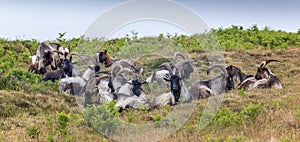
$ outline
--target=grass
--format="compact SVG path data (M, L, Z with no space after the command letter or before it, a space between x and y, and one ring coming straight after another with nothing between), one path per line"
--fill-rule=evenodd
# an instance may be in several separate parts
M294 46L292 41L288 48L273 48L275 42L267 48L252 48L247 50L230 47L230 50L219 52L224 57L215 62L225 61L227 65L231 64L240 67L245 73L254 74L259 63L264 60L269 59L276 59L282 62L269 64L268 68L282 80L283 89L279 90L269 89L250 91L231 91L225 94L221 107L213 121L205 129L199 129L199 121L207 102L207 98L195 101L196 107L187 122L174 133L160 141L269 141L273 140L280 141L298 141L300 137L300 84L298 78L300 78L300 62L296 59L300 58L300 48ZM96 118L85 119L81 111L81 106L78 105L74 96L64 94L57 90L57 82L53 83L49 82L41 82L41 77L27 72L30 63L30 59L24 58L30 54L26 49L21 48L23 43L13 41L11 44L1 39L0 50L0 54L5 56L3 58L4 64L0 65L0 134L0 141L112 141L95 130L88 121ZM153 123L158 128L167 124L173 127L177 127L175 122L180 118L173 116L169 116L173 122L161 123L175 107L169 106L152 111L144 110L138 111L129 109L119 113L109 106L107 106L108 110L116 115L126 122L134 124ZM198 67L196 76L200 79L206 79L214 77L214 74L206 77L206 70L209 65L208 59L213 59L219 54L205 54L196 47L189 50L191 58L197 62L193 63ZM145 76L150 76L149 72L164 61L170 61L170 59L154 55L150 55L136 60L138 65L144 68L145 72ZM115 51L113 55L117 55L116 50L128 43L134 46L141 46L144 44L151 44L156 41L152 39L146 42L140 42L135 44L124 38L115 41L107 45L103 44L105 48L111 47L110 50ZM194 46L193 43L184 43L187 37L172 37L176 44L180 44L187 48ZM26 43L36 46L38 45L36 41L23 41ZM91 109L99 110L104 109L100 107L95 107ZM142 52L131 49L138 55ZM144 138L142 137L132 137L137 140ZM15 52L20 56L10 56ZM16 66L15 68L9 69L9 66ZM221 44L228 44L223 40ZM167 42L167 46L174 44ZM97 46L102 44L94 42ZM261 44L265 44L262 38ZM91 111L84 115L90 115ZM104 117L103 113L98 117ZM146 45L142 48L149 48ZM238 46L242 46L240 41ZM259 43L251 42L255 45ZM162 48L158 45L157 49ZM129 45L125 48L131 48ZM91 50L86 52L95 52ZM123 56L127 56L124 52ZM142 130L145 128L138 128Z
M288 140L293 141L299 140L300 124L300 118L297 117L300 100L299 91L300 93L300 85L298 81L291 79L292 76L299 77L298 70L300 63L294 59L300 56L300 50L291 49L284 51L277 51L265 50L260 53L256 53L259 51L237 51L223 52L228 62L240 67L244 71L248 73L255 73L253 69L260 61L271 58L283 61L276 64L270 64L269 68L281 79L284 89L280 90L267 89L248 92L246 91L232 91L225 94L221 109L212 123L206 129L199 130L199 119L202 114L203 109L207 100L199 100L194 112L188 121L176 132L161 141L255 141L268 141L272 139L280 141ZM84 119L73 97L59 93L39 94L41 93L32 94L24 92L10 91L1 90L0 95L1 122L0 133L1 141L29 141L34 139L44 141L53 139L56 140L59 138L67 140L68 138L64 137L58 135L59 131L54 130L50 132L50 124L46 116L50 116L49 119L55 123L57 112L65 111L76 116L76 120L71 122L67 125L69 139L71 136L71 141L111 141L103 136L102 136L89 125ZM161 120L173 107L168 107L160 110L156 110L152 112L142 111L127 110L122 113L123 120L133 123L153 122ZM253 112L249 107L259 111L250 115L252 119L246 119L240 120L242 116ZM205 55L193 54L192 58L197 59ZM202 70L198 70L199 74L203 75ZM231 120L239 121L238 125ZM268 56L259 56L264 53ZM248 61L246 66L243 61ZM259 107L255 106L259 103Z

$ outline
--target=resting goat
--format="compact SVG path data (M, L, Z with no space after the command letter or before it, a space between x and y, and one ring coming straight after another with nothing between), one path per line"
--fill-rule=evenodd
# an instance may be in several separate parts
M125 73L129 73L129 75L133 75L136 74L137 70L134 64L131 62L127 60L119 60L121 61L116 61L112 66L111 75L111 79L112 85L116 93L120 90L122 86L127 85L128 85L127 82L128 81L130 80L126 78Z
M269 88L282 89L281 81L280 81L278 77L273 74L267 67L266 69L267 64L271 63L272 62L280 62L277 60L275 60L271 59L273 60L268 60L261 62L260 66L259 66L255 75L255 77L253 77L249 78L244 81L239 85L238 89L251 90L258 88Z
M159 96L155 98L151 104L151 108L157 108L162 107L168 104L172 105L176 105L179 101L180 98L183 98L183 101L186 102L190 102L192 99L192 97L189 92L188 92L184 83L179 76L177 70L176 72L176 68L174 69L172 69L169 63L164 63L159 66L161 67L163 66L168 69L169 73L170 74L166 77L165 75L164 79L169 82L169 87L171 91L167 93L164 93Z
M99 98L99 94L98 87L97 87L101 80L105 78L109 78L111 76L109 75L99 75L99 77L94 77L89 80L86 84L85 99L84 103L84 107L87 107L87 105L96 104L100 104Z
M74 91L74 94L80 95L82 93L80 92L85 92L85 86L88 80L93 76L98 73L103 73L100 70L100 66L98 65L94 66L89 66L87 70L85 70L85 71L82 75L70 77L61 79L61 81L59 83L59 90L61 90L66 93L71 92L72 92L72 84L78 85L80 89L80 91Z
M144 92L142 88L140 87L146 82L142 82L142 80L138 78L136 78L132 80L127 82L130 86L130 92L126 92L129 93L131 94L129 94L117 93L117 100L116 107L120 108L120 110L122 110L129 107L130 108L136 109L145 108L149 108L150 106L150 105Z
M231 65L230 65L226 67L227 72L230 78L232 79L233 85L234 86L233 89L237 89L240 84L245 80L251 77L255 77L253 75L247 74L246 74L239 69L238 67Z
M181 78L182 79L185 81L186 81L190 78L190 74L194 72L194 69L192 65L192 62L194 62L194 60L187 60L185 56L181 53L180 52L176 52L174 56L175 56L176 59L179 56L181 56L184 60L181 61L176 63L175 66L176 70L178 71Z
M190 75L194 70L191 64L192 61L193 63L193 60L184 60L177 63L176 63L174 67L178 75L183 81L187 81L188 78L189 80ZM165 85L169 86L169 82L164 79L164 77L168 75L169 73L168 69L164 68L164 69L159 70L155 72L149 77L145 80L149 83L157 82L159 86L163 85Z
M207 75L209 75L211 70L214 68L219 68L222 72L222 74L214 78L209 80L201 81L195 83L189 88L189 92L193 95L194 99L206 98L211 96L215 94L220 94L232 89L233 89L233 83L228 74L224 66L216 64L217 65L212 65L207 71Z

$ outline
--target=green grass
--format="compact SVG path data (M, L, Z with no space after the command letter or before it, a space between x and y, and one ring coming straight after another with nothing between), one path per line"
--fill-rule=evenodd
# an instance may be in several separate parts
M92 53L106 49L114 57L128 57L130 52L135 54L131 57L136 59L137 65L144 68L146 76L161 63L167 61L176 62L171 59L165 57L150 55L141 58L139 54L147 54L153 51L163 50L162 46L175 49L186 50L198 66L197 70L199 78L204 79L209 78L204 74L209 65L205 51L209 48L222 48L227 64L238 65L245 73L254 74L256 66L262 61L268 59L277 59L282 62L268 65L269 69L281 79L284 89L280 90L267 89L251 91L232 91L225 94L222 106L211 123L204 129L199 130L199 119L205 106L207 99L196 101L196 107L189 120L177 132L161 141L270 141L271 139L279 141L296 141L300 139L299 135L300 113L299 105L300 99L300 83L294 78L299 78L300 62L296 60L300 57L300 32L294 33L264 29L258 29L254 26L248 29L238 26L232 26L231 28L221 29L215 29L208 33L200 35L184 36L169 36L161 35L157 37L135 39L127 37L106 41L102 39L92 39L74 38L71 47L74 52L77 47L79 53ZM28 57L35 51L39 43L35 40L14 40L0 39L0 53L1 57L0 70L0 141L111 141L110 139L102 135L90 126L93 124L103 129L109 127L98 119L106 116L107 120L116 127L119 123L111 116L116 116L124 121L136 124L147 123L153 123L159 128L166 124L176 128L178 119L174 115L170 122L162 123L167 114L173 110L174 106L166 106L160 109L150 111L146 110L124 110L121 114L113 107L113 103L105 106L92 106L82 113L73 96L64 94L57 89L57 82L42 82L42 76L26 72L32 60ZM69 41L62 34L54 41L66 46ZM145 49L138 51L137 46Z

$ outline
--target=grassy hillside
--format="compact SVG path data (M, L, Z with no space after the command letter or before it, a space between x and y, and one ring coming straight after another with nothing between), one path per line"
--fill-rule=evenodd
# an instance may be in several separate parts
M227 65L231 64L240 67L245 73L254 74L259 63L267 59L276 59L282 61L278 63L273 63L268 66L281 80L284 89L280 90L267 89L248 92L244 91L232 91L225 94L221 107L213 121L207 128L199 130L199 119L202 115L207 99L196 101L196 107L190 119L177 132L161 141L268 141L272 140L281 141L298 141L300 137L300 85L299 81L300 75L300 33L289 33L282 31L273 31L268 28L259 29L255 26L248 29L238 26L232 26L231 28L221 29L215 29L208 33L190 36L162 35L135 40L136 37L127 37L106 41L95 39L88 42L79 38L74 38L71 47L74 52L77 48L79 53L91 53L106 49L114 56L126 57L128 52L135 54L151 52L151 49L160 49L162 45L181 47L177 50L187 50L196 62L198 74L202 78L209 78L204 74L209 65L204 52L209 48L222 48L221 54L223 55ZM84 118L74 96L61 93L57 88L57 82L42 82L42 76L26 72L32 60L28 57L36 51L39 42L35 40L12 40L0 39L0 55L1 59L0 68L0 141L112 141L103 136L91 127ZM161 120L172 107L168 107L151 112L129 110L122 112L119 117L125 121L133 123L153 122ZM55 41L67 47L69 40L64 38L62 33ZM141 47L146 51L140 51L135 47ZM145 70L150 72L150 64Z

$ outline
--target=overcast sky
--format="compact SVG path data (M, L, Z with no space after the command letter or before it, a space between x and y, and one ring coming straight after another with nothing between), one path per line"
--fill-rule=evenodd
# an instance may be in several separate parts
M67 1L57 0L0 0L0 37L12 39L18 38L25 39L52 40L56 38L59 32L67 32L66 38L77 37L84 34L88 27L102 14L108 11L112 8L122 4L127 1L119 0L71 0ZM256 24L260 27L268 26L276 30L282 29L281 30L292 32L297 32L300 27L300 0L212 0L177 0L175 1L189 8L202 18L210 28L228 27L232 25L240 25L248 28L255 24ZM140 36L150 34L157 34L161 32L165 34L166 32L184 34L186 33L171 25L157 22L149 22L146 24L142 22L132 23L131 27L125 27L114 34L115 37L124 36L127 32L129 35L131 30L136 30Z

